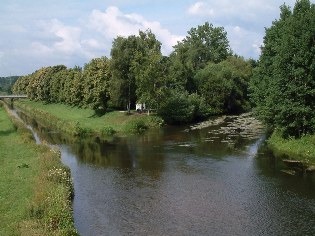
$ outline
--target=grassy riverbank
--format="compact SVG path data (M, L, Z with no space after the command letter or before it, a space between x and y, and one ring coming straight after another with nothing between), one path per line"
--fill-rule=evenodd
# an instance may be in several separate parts
M306 164L315 166L315 135L307 135L299 139L295 139L293 138L289 139L285 139L281 137L281 133L279 131L275 131L272 135L268 140L268 145L269 147L273 152L275 156L283 156L288 159L297 160L301 161Z
M42 102L37 102L26 100L16 102L16 106L20 109L32 115L37 121L42 122L49 126L70 134L79 135L90 133L103 136L117 134L121 135L129 133L134 133L141 132L147 129L160 126L164 123L162 119L154 115L150 115L134 113L130 115L128 115L124 112L115 111L109 112L100 117L95 115L93 110L74 107L62 104L45 104Z
M0 186L0 235L76 235L72 214L71 198L73 193L73 189L69 170L61 164L59 151L51 149L44 145L36 145L29 130L25 128L24 124L11 114L6 112L0 101L0 177L1 181Z

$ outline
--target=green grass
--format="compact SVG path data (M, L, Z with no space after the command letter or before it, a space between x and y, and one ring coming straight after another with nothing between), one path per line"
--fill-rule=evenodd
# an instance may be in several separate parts
M138 132L149 128L158 127L163 124L163 120L155 115L150 115L134 113L130 115L126 114L126 112L115 111L109 112L100 117L95 115L93 109L86 109L68 106L63 104L45 104L41 102L37 102L26 100L22 100L15 105L21 109L33 115L36 119L45 123L50 122L50 125L63 131L70 133L85 133L106 134L111 135L115 133L122 134L126 134L132 132Z
M0 204L0 235L76 235L72 214L71 198L73 191L73 186L71 181L69 169L62 165L60 159L60 152L56 150L51 150L48 146L42 145L36 145L29 130L25 128L24 124L6 112L0 101ZM54 173L56 169L60 172Z
M31 200L33 193L35 177L39 172L37 164L39 156L36 146L23 142L21 136L16 131L14 126L7 116L2 106L0 109L0 187L0 235L12 235L15 233L18 223L24 219L28 209L28 205Z
M276 156L282 156L290 159L302 161L304 163L308 165L315 165L315 135L307 135L299 139L296 139L292 138L286 139L282 138L281 133L281 132L276 130L268 140L268 145Z

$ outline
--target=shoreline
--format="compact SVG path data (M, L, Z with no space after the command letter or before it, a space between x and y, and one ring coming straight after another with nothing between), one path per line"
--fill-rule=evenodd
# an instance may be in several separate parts
M2 131L0 137L2 140L2 148L5 153L2 162L6 163L3 168L12 170L16 174L12 175L5 172L6 174L2 184L9 187L6 191L9 196L13 194L7 201L22 202L19 206L17 210L12 211L11 206L4 210L9 219L12 214L11 222L6 222L12 226L3 228L8 235L14 234L21 235L78 235L74 225L72 202L74 192L70 169L61 163L60 155L60 151L43 144L36 144L31 132L22 121L15 117L5 104L0 101L1 123L6 127L0 127ZM10 148L16 142L19 148ZM18 211L22 211L18 217L14 216ZM22 193L14 194L16 190ZM11 140L11 144L6 142Z
M105 139L116 137L122 137L131 134L140 133L150 128L154 128L161 127L162 123L157 117L137 114L131 115L127 115L118 111L112 113L110 112L106 115L111 118L101 117L93 117L91 114L88 118L85 112L85 118L79 117L80 122L76 121L77 116L73 113L77 111L80 113L83 111L92 113L88 109L78 108L74 108L61 104L50 104L46 105L41 102L25 101L27 102L18 102L14 104L23 112L35 118L37 122L43 123L44 125L73 136L82 137L93 136ZM281 158L283 160L295 160L300 162L305 170L311 170L315 169L315 136L309 136L303 139L294 140L294 139L287 140L282 138L277 131L274 131L267 141L268 147L274 156ZM63 113L68 108L73 114L74 118L62 119L54 115L47 111L50 106L59 108L60 106ZM45 110L33 106L45 107ZM150 123L147 118L153 118ZM114 123L120 121L118 124L119 128ZM84 124L84 122L91 123L88 125ZM208 123L206 121L199 124ZM114 115L113 118L109 116Z
M102 116L101 117L95 116L94 112L90 109L79 108L61 104L45 104L41 102L28 101L19 101L14 103L19 110L33 118L38 122L43 124L46 126L72 136L81 137L100 137L106 139L106 138L121 137L131 134L141 133L147 130L161 127L165 123L159 116L134 113L129 115L125 112L115 111L109 112Z
M276 130L272 134L267 141L267 145L268 147L275 157L280 158L287 164L287 166L297 170L304 173L307 172L315 172L315 135L307 135L299 139L289 138L291 139L286 139L282 138L280 131Z

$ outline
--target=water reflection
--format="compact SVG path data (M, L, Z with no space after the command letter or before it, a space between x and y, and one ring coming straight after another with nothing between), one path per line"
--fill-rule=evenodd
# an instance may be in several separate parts
M115 138L109 141L98 138L92 138L80 139L56 132L40 124L33 119L20 112L19 116L30 125L34 129L41 139L53 144L65 144L69 146L72 153L77 157L79 162L104 167L137 169L150 170L163 170L163 165L165 153L173 153L185 155L210 156L214 158L220 158L229 155L243 155L247 150L250 145L252 145L263 132L259 131L256 137L250 139L239 134L219 133L220 128L224 125L228 126L230 122L226 122L222 125L213 126L199 130L189 130L189 127L168 127L164 129L154 130L146 133L145 135L133 136L125 138Z
M204 126L200 129L193 127L168 127L150 132L143 135L106 141L97 138L80 140L64 136L46 129L34 121L28 120L41 139L61 146L63 162L71 168L75 187L74 210L75 223L81 235L248 235L315 235L315 184L314 177L288 176L280 171L284 167L281 161L272 157L261 145L264 138L262 130L251 128L247 132L243 122L238 128L232 125L234 118L221 119L220 123L209 126ZM248 117L241 117L247 125L256 124Z
M162 139L157 138L158 136L156 132L161 132L156 130L155 133L149 133L145 136L132 137L126 138L116 138L109 141L94 137L82 139L69 136L55 132L41 125L31 118L20 112L19 114L21 118L33 127L35 134L39 136L43 140L49 143L58 145L65 144L69 146L69 151L76 156L78 162L101 167L119 168L138 169L147 171L150 170L157 172L163 171L164 165L164 155L160 148Z
M281 187L285 191L289 191L299 196L315 199L315 175L313 174L303 175L303 173L298 173L292 176L282 171L283 170L287 170L288 168L281 159L274 157L266 147L266 145L261 145L258 150L253 167L258 170L260 174L266 177L270 178L279 182Z

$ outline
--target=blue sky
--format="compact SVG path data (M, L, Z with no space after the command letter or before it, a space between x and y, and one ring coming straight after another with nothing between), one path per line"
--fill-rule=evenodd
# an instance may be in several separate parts
M150 28L162 43L162 53L168 55L177 41L183 39L191 28L203 24L207 21L217 26L223 26L227 32L232 50L241 56L258 59L260 52L259 48L263 41L265 27L270 27L273 20L279 18L279 8L285 1L287 5L294 7L295 0L246 0L205 0L201 1L189 0L178 1L168 0L153 1L149 0L140 0L136 1L126 0L53 0L0 0L0 76L23 75L33 72L42 67L63 64L70 68L76 65L82 66L93 58L103 56L109 57L111 46L113 39L119 35L126 36L137 33L139 29L143 30Z

